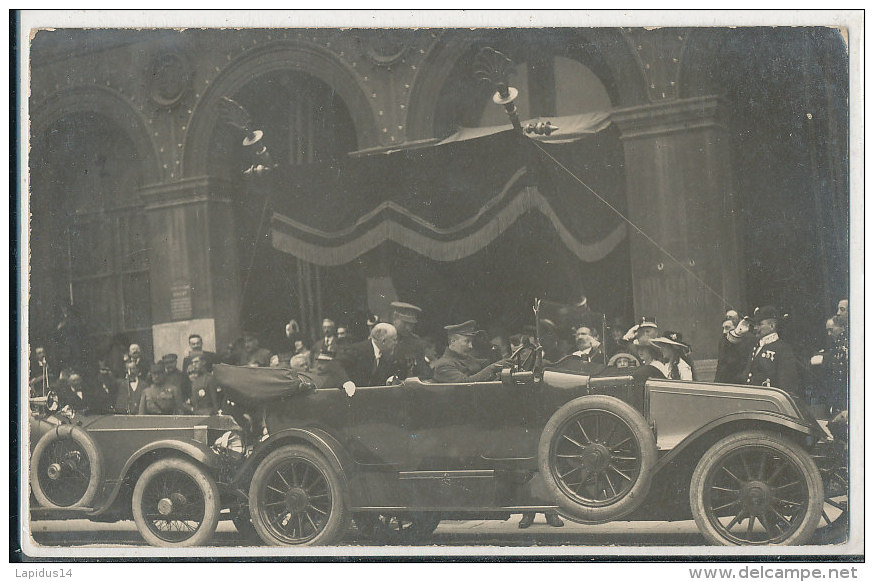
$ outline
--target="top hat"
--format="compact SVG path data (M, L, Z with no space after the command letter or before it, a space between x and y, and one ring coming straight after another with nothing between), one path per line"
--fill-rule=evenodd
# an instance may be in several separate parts
M405 302L396 301L391 303L391 305L394 309L394 316L399 320L414 324L418 322L418 315L423 310L419 307Z
M461 324L443 326L448 335L452 335L475 336L477 333L477 323L473 320L469 320Z

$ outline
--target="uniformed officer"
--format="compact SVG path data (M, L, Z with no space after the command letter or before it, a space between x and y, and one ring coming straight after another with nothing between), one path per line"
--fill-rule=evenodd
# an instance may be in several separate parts
M397 301L390 304L393 308L392 323L397 330L397 343L394 353L395 359L403 369L407 376L417 376L424 379L431 378L432 374L431 368L425 357L425 343L413 330L418 321L419 314L423 312L420 307L404 302Z
M445 326L448 337L448 345L442 357L434 363L434 381L439 382L478 382L495 380L499 372L508 363L503 360L490 364L486 361L475 358L472 354L474 350L472 339L477 333L476 321L470 320L461 324Z
M659 329L655 318L651 316L643 316L638 323L628 330L622 339L632 345L649 344L651 339L659 337Z
M758 342L753 348L749 363L746 380L746 384L761 386L773 386L792 393L798 394L799 380L796 357L791 346L779 337L778 330L778 321L779 317L776 309L772 306L764 306L755 310L753 315L754 331Z

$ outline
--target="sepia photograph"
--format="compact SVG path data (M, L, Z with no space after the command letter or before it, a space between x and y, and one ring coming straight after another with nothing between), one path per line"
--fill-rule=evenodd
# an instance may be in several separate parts
M729 559L860 561L864 556L862 59L864 11L352 11L13 11L17 71L18 193L12 204L18 251L18 374L10 392L16 561L130 559L473 559Z

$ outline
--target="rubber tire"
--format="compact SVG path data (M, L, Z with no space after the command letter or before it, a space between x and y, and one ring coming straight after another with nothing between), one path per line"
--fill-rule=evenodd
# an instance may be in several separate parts
M210 541L214 534L217 526L221 510L219 489L215 481L203 468L189 460L175 457L169 457L154 462L145 469L137 480L132 497L132 510L135 523L140 534L150 545L161 547L182 547L201 546ZM197 483L203 495L205 504L204 517L197 531L190 537L180 542L174 543L163 540L149 530L142 512L142 502L143 494L150 480L162 472L168 470L176 470L187 473Z
M436 512L412 512L403 516L412 522L410 527L400 531L392 529L379 519L379 515L394 515L392 514L381 514L377 512L362 512L355 514L354 519L359 530L363 535L376 541L392 544L410 544L420 542L429 538L439 525L441 521L440 514Z
M348 496L344 481L337 471L325 458L312 448L304 445L286 445L272 452L260 462L254 473L249 490L249 501L252 523L260 538L269 545L292 546L330 545L342 538L348 529L350 522L350 513L348 507ZM332 496L331 513L324 528L312 539L299 544L290 544L274 535L269 529L259 508L262 496L261 483L275 467L290 458L303 459L318 469L328 484Z
M82 497L72 505L62 507L72 509L89 507L97 494L102 482L102 458L92 438L82 428L71 425L61 425L43 435L36 446L31 457L31 488L35 498L41 507L56 508L61 507L55 504L45 495L39 482L38 470L40 458L50 444L63 438L72 438L82 449L88 457L90 465L90 472L88 485Z
M699 530L709 543L716 545L736 546L741 545L723 537L708 519L704 506L704 487L708 473L713 469L714 465L731 452L745 446L759 446L766 445L793 459L799 466L805 478L809 494L808 507L802 525L785 540L775 545L803 545L811 539L821 519L824 499L824 490L820 472L812 458L806 451L794 442L782 438L777 434L766 431L744 431L727 436L710 447L698 463L693 473L690 488L690 500L692 512Z
M560 508L560 513L573 521L589 524L604 523L622 518L632 512L642 503L649 491L657 456L655 438L652 431L641 414L631 406L615 397L603 395L591 395L578 398L567 403L554 413L544 428L540 438L538 450L538 466L547 489ZM613 413L623 421L636 439L640 452L641 466L637 480L624 496L611 505L601 506L592 506L580 504L566 495L557 484L549 462L552 443L560 427L576 415L593 410L603 410Z

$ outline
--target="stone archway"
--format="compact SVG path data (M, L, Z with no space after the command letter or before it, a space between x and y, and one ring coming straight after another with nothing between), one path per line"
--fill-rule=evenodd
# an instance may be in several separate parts
M573 29L564 31L528 32L532 34L552 34L557 36L545 37L544 44L564 45L568 55L586 66L603 84L613 106L618 107L642 104L646 102L645 78L626 40L618 29ZM407 124L409 139L416 140L435 137L435 122L443 88L453 79L459 61L470 56L475 47L506 43L506 31L477 31L451 30L443 33L419 70L411 94Z
M139 196L142 185L158 178L157 157L142 120L128 102L112 91L96 87L82 87L59 93L32 108L29 165L30 257L29 332L33 340L48 343L56 362L74 366L91 365L94 359L103 355L111 335L122 332L147 348L151 343L148 233ZM56 326L64 308L70 316L63 335Z
M339 61L335 55L318 46L302 42L277 42L248 52L231 63L219 76L200 100L193 114L190 129L186 137L182 163L183 176L192 177L207 174L209 145L213 131L219 119L218 104L222 97L234 95L255 78L265 74L284 70L304 73L322 81L334 90L346 105L354 124L359 148L377 145L377 133L371 105L361 88L354 73Z
M68 114L93 112L107 118L130 138L136 149L137 154L142 156L142 175L144 184L159 181L161 175L157 145L149 136L146 121L128 100L112 89L95 86L82 86L61 91L38 103L32 103L30 107L30 132L31 140L43 134L56 121Z

